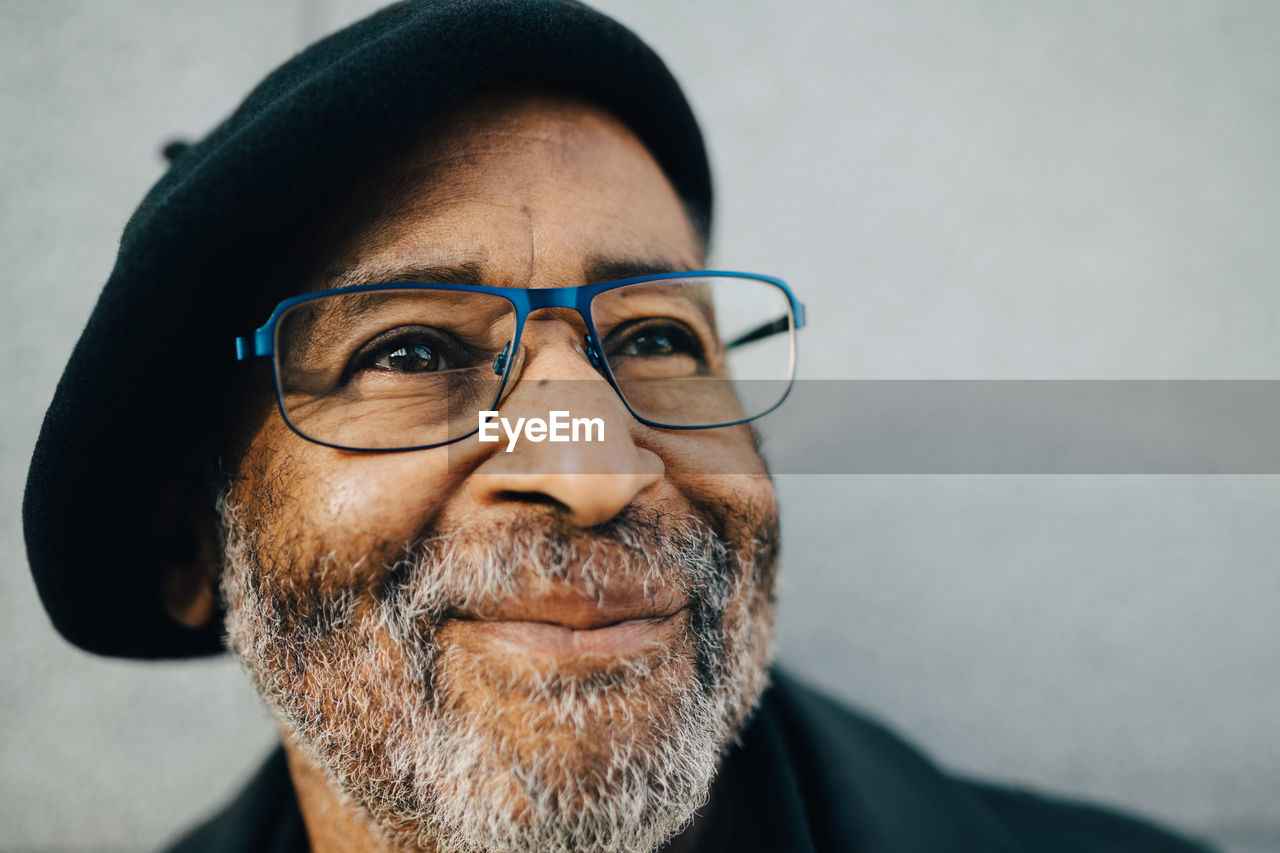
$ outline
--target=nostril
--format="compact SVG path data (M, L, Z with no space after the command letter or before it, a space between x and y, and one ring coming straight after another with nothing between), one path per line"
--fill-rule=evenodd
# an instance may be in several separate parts
M570 514L570 508L561 501L545 493L536 491L506 490L500 490L493 495L494 500L500 502L519 503L531 506L546 506L560 513Z

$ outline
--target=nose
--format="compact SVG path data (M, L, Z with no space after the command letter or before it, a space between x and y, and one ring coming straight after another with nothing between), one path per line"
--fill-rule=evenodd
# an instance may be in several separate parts
M660 456L637 444L632 431L640 428L607 381L597 371L568 324L532 323L523 336L527 355L515 387L500 405L499 416L507 421L485 460L470 474L467 487L471 498L481 505L494 506L511 503L551 505L576 527L591 527L608 521L634 500L638 494L661 479L665 470ZM519 424L528 425L535 417L550 427L554 412L564 413L557 419L567 440L554 440L550 430L538 438L536 433L516 432L514 443L509 434Z

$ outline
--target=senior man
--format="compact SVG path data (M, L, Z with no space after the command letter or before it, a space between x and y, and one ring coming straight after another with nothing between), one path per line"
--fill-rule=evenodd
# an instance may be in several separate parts
M705 271L712 196L700 135L684 99L659 60L627 30L572 1L399 4L317 45L268 78L224 125L177 158L126 229L117 266L61 383L32 463L25 514L32 567L53 621L72 642L107 655L184 656L230 647L279 721L284 746L233 805L177 845L182 851L893 851L1198 850L1135 819L951 779L887 731L770 671L778 506L748 423L784 400L804 309L782 281L764 276ZM547 436L561 415L588 423L583 435ZM508 436L494 443L483 425L500 415ZM82 542L100 544L101 560L85 565ZM84 521L76 543L64 534L68 517ZM130 506L150 507L143 527Z

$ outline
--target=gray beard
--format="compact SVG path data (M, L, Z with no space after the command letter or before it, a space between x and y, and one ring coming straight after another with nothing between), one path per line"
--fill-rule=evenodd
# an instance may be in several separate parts
M737 553L701 521L629 512L587 534L534 523L502 529L501 538L463 530L422 543L386 569L386 580L371 593L359 593L355 578L369 567L335 565L331 555L317 559L308 574L344 591L321 597L311 589L294 589L266 575L254 550L253 533L225 501L221 503L226 561L222 581L229 645L280 722L348 804L355 806L390 849L433 849L455 853L632 853L654 850L681 831L705 801L720 761L765 690L772 653L773 546L776 520ZM437 641L437 634L454 613L512 599L530 576L596 595L621 579L651 589L675 587L690 600L685 628L676 642L585 669L572 663L514 667ZM469 677L502 701L486 701L463 684Z

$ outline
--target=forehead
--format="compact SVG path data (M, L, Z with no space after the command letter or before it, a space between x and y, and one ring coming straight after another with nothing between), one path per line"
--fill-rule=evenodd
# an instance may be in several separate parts
M584 101L567 96L525 92L491 91L474 95L362 173L320 215L313 233L310 289L386 280L416 269L469 269L480 283L521 286L553 286L542 278L555 275L563 285L582 283L611 262L644 259L656 267L689 268L700 266L702 247L672 185L641 141L615 117Z

